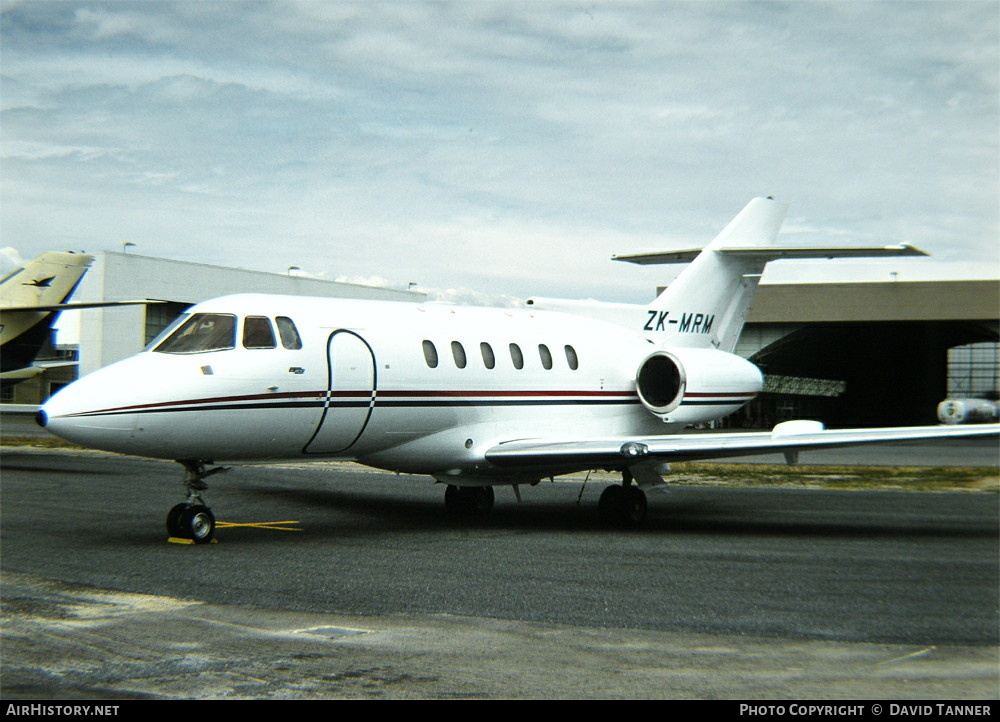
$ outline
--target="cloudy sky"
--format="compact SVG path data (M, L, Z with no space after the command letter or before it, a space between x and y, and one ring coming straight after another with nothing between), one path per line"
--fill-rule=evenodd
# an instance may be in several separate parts
M609 262L612 253L704 245L755 195L771 195L792 205L782 238L789 243L912 242L942 261L973 261L997 273L1000 202L1000 3L989 1L728 2L500 0L359 2L307 0L62 2L58 0L0 0L0 243L5 271L13 259L55 249L120 250L126 241L137 244L132 253L284 273L291 265L323 278L378 279L397 287L462 288L500 296L549 295L643 302L667 271Z

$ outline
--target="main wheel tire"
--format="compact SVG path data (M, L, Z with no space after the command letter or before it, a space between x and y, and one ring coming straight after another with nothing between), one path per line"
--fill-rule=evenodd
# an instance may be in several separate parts
M628 526L640 526L645 519L647 512L647 501L645 493L640 489L633 486L629 486L624 488L625 494L623 499L622 518L624 523Z
M448 512L460 516L476 518L481 518L489 515L493 509L495 497L492 486L462 487L454 485L448 485L445 492L445 505Z
M631 486L612 485L607 487L602 493L599 502L599 513L602 523L612 526L620 526L631 527L638 526L645 520L647 512L647 502L645 493L637 487Z
M485 486L481 487L468 487L464 490L466 494L467 513L471 516L478 518L486 517L492 512L495 498L494 492L492 486Z
M605 488L600 497L598 510L601 521L607 525L617 525L621 523L624 503L625 487L618 485L613 485Z
M463 496L460 487L450 484L446 487L445 496L445 505L446 511L450 514L460 515L462 513L463 501Z
M202 505L190 505L179 514L179 527L181 532L179 536L190 539L197 544L209 543L213 538L215 529L215 519L210 509Z

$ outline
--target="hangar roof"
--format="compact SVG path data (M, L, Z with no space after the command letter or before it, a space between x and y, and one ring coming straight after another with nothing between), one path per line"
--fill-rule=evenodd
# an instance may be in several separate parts
M793 284L763 284L759 287L748 315L748 322L756 323L845 321L927 321L950 320L997 320L1000 316L1000 281L969 280L965 281L870 282Z
M988 264L957 264L926 262L903 263L898 261L894 263L780 264L769 266L756 293L748 318L751 323L854 321L866 322L888 321L1000 320L1000 268L990 268Z

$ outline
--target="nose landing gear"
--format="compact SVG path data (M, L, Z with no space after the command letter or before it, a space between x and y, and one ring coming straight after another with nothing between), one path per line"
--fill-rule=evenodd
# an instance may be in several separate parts
M173 538L188 539L197 544L210 543L214 537L215 525L215 517L200 495L208 488L204 479L213 474L228 471L230 467L207 468L206 463L198 460L177 460L185 469L185 477L183 481L186 489L186 501L176 505L169 511L166 520L168 534Z

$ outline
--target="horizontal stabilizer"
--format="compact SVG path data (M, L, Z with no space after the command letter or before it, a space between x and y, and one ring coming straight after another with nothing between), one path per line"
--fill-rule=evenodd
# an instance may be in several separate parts
M725 247L713 249L718 253L729 256L768 261L786 259L822 259L867 257L928 256L926 252L907 244L867 247L757 247ZM675 251L613 256L612 260L627 262L643 265L686 263L693 261L704 249L688 249Z

